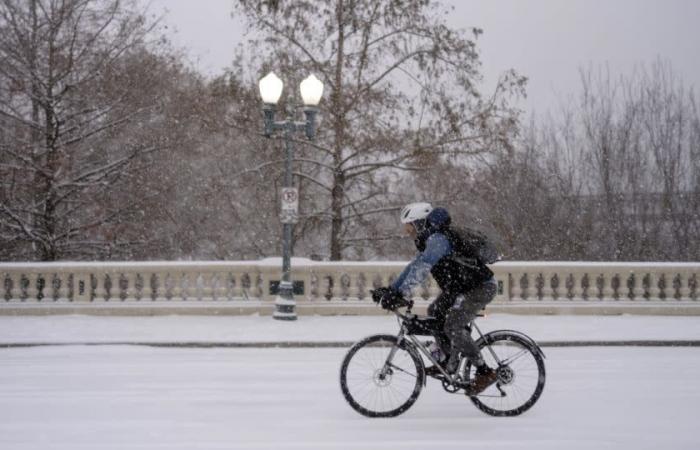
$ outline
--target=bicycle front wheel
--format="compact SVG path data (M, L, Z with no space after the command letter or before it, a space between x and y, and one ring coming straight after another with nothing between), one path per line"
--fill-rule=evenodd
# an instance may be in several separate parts
M368 417L394 417L406 411L416 401L424 383L425 375L422 360L411 344L405 341L399 346L397 337L389 335L375 335L364 339L356 344L349 350L342 363L340 375L340 382L343 395L354 410Z

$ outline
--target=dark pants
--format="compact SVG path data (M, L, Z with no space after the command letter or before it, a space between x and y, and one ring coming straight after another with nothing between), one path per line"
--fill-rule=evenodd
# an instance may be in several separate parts
M449 356L453 364L457 360L459 353L468 358L473 364L478 365L483 362L479 350L471 336L470 331L466 327L486 305L492 301L497 291L496 279L492 278L466 293L458 293L443 292L428 308L428 315L435 317L444 323L443 327L444 335L436 337L441 347Z

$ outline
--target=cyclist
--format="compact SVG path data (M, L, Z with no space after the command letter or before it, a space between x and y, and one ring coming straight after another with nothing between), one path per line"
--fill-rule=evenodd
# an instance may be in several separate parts
M475 256L469 259L467 255L456 255L453 250L455 240L459 236L450 229L451 219L447 210L443 208L434 208L428 203L411 203L401 210L401 219L405 233L414 239L418 253L389 288L384 288L382 295L395 298L409 296L412 289L421 283L431 274L442 291L436 299L428 308L428 315L438 318L443 325L444 336L437 336L438 343L449 357L445 367L446 372L454 374L459 367L460 354L468 358L477 369L474 381L469 390L474 394L481 392L497 380L496 372L485 364L477 346L465 326L494 298L496 291L496 282L492 271ZM439 371L435 366L425 369L429 375L437 375Z

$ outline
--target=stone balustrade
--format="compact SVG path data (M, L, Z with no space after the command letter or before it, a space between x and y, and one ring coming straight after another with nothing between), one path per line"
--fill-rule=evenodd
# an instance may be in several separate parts
M192 311L221 313L271 311L280 274L281 259L272 258L259 261L233 262L134 262L112 263L91 262L69 263L0 263L0 313L20 314L40 305L44 313L76 310L65 306L90 306L84 311L133 306L149 307L148 313L181 312L196 306ZM623 304L633 312L641 306L652 306L663 313L695 313L699 303L700 263L499 262L492 267L498 280L498 294L491 307L516 312L568 312L575 308L606 312L628 312L619 308ZM381 313L370 300L370 289L390 283L406 265L401 262L318 262L294 257L292 268L299 313ZM413 297L419 308L425 307L440 291L431 278L426 284L414 290Z

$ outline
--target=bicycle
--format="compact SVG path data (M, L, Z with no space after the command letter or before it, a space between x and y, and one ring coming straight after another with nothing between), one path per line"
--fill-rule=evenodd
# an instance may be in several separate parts
M341 389L346 400L354 410L367 417L395 417L405 412L415 403L423 387L427 385L427 373L421 353L440 371L431 377L441 381L443 389L449 393L466 395L476 407L485 413L494 416L517 416L531 408L542 394L546 378L544 361L545 355L535 341L523 333L512 330L498 330L483 334L474 321L465 325L469 332L475 329L479 337L476 342L486 363L497 371L497 381L479 394L470 394L470 384L473 380L475 369L466 358L462 357L457 372L453 375L448 374L428 349L429 342L421 342L417 336L434 336L442 331L440 322L433 317L416 315L411 312L413 301L405 301L399 306L387 309L395 314L400 327L398 335L372 335L361 340L352 346L342 362L340 374ZM399 312L399 307L407 307L405 313Z

